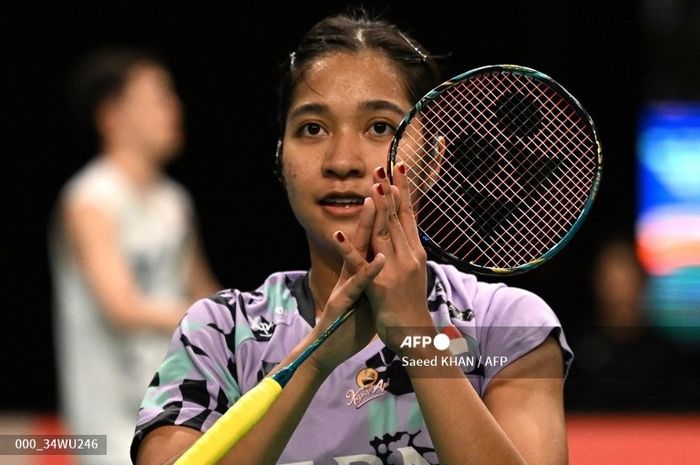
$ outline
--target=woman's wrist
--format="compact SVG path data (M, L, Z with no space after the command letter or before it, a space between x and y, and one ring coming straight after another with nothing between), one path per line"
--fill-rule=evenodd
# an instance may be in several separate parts
M422 308L418 310L406 311L392 322L386 322L381 324L381 328L378 329L384 343L397 354L401 354L406 345L406 341L414 337L420 337L427 336L432 337L436 335L438 331L435 326L426 305Z
M306 367L308 371L310 376L322 383L332 372L338 365L337 363L326 361L321 361L316 357L312 354L302 365L302 367Z
M336 347L327 340L317 348L307 359L302 365L307 367L311 375L324 381L338 365L344 361L342 354L339 358ZM317 325L302 341L289 356L293 360L318 339L322 332Z

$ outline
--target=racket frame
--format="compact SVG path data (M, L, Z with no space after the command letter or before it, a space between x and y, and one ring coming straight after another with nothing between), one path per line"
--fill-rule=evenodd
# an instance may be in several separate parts
M435 243L419 224L418 229L421 242L430 254L456 266L462 270L488 276L498 276L522 274L538 267L558 253L571 239L582 225L592 206L598 190L602 173L603 160L602 148L594 122L577 99L556 81L547 75L534 69L518 65L506 64L484 66L467 71L444 82L425 94L411 109L404 117L397 128L389 149L387 161L387 172L391 183L393 184L393 173L400 141L405 131L419 112L445 92L462 82L481 74L503 72L522 75L546 83L556 90L567 101L590 128L596 149L596 172L586 201L579 215L563 237L553 246L542 255L526 263L507 268L481 266L471 262L465 261L445 251Z

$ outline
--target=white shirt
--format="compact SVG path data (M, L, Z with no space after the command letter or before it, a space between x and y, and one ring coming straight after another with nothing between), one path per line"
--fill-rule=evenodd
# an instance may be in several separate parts
M122 330L112 326L101 311L59 223L54 221L50 234L55 296L55 323L62 410L72 434L107 434L107 456L82 456L86 464L124 464L129 462L128 452L140 402L153 374L165 355L171 334L145 330ZM69 181L62 192L59 205L79 203L98 207L111 217L115 224L118 244L142 293L147 296L177 298L186 297L185 262L193 230L191 201L185 189L165 175L146 190L137 190L113 162L105 157L98 157L90 162Z

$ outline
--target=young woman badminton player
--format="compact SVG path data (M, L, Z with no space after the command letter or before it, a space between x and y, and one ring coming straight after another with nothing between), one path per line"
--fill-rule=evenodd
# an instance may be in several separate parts
M173 337L168 354L147 391L140 413L131 452L135 464L146 465L173 463L242 396L270 374L290 363L356 301L357 311L299 367L268 412L218 463L231 464L562 464L568 462L563 407L563 381L572 357L555 314L540 298L524 290L483 282L450 266L427 260L411 207L407 163L399 162L389 174L386 165L388 147L403 116L421 96L440 82L435 61L423 46L392 24L360 14L327 17L311 29L290 57L281 87L279 169L294 214L306 232L311 264L309 272L275 272L254 292L228 290L193 304ZM435 359L441 352L433 345L407 343L406 335L433 337L446 327L455 328L464 345L458 352L495 356L473 366L444 366L437 372L410 362Z

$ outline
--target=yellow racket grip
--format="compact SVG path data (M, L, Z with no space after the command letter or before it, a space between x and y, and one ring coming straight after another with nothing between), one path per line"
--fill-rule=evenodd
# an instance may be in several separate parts
M266 377L262 381L230 407L226 413L176 461L174 465L214 465L259 421L274 403L282 391L282 386L271 377Z

